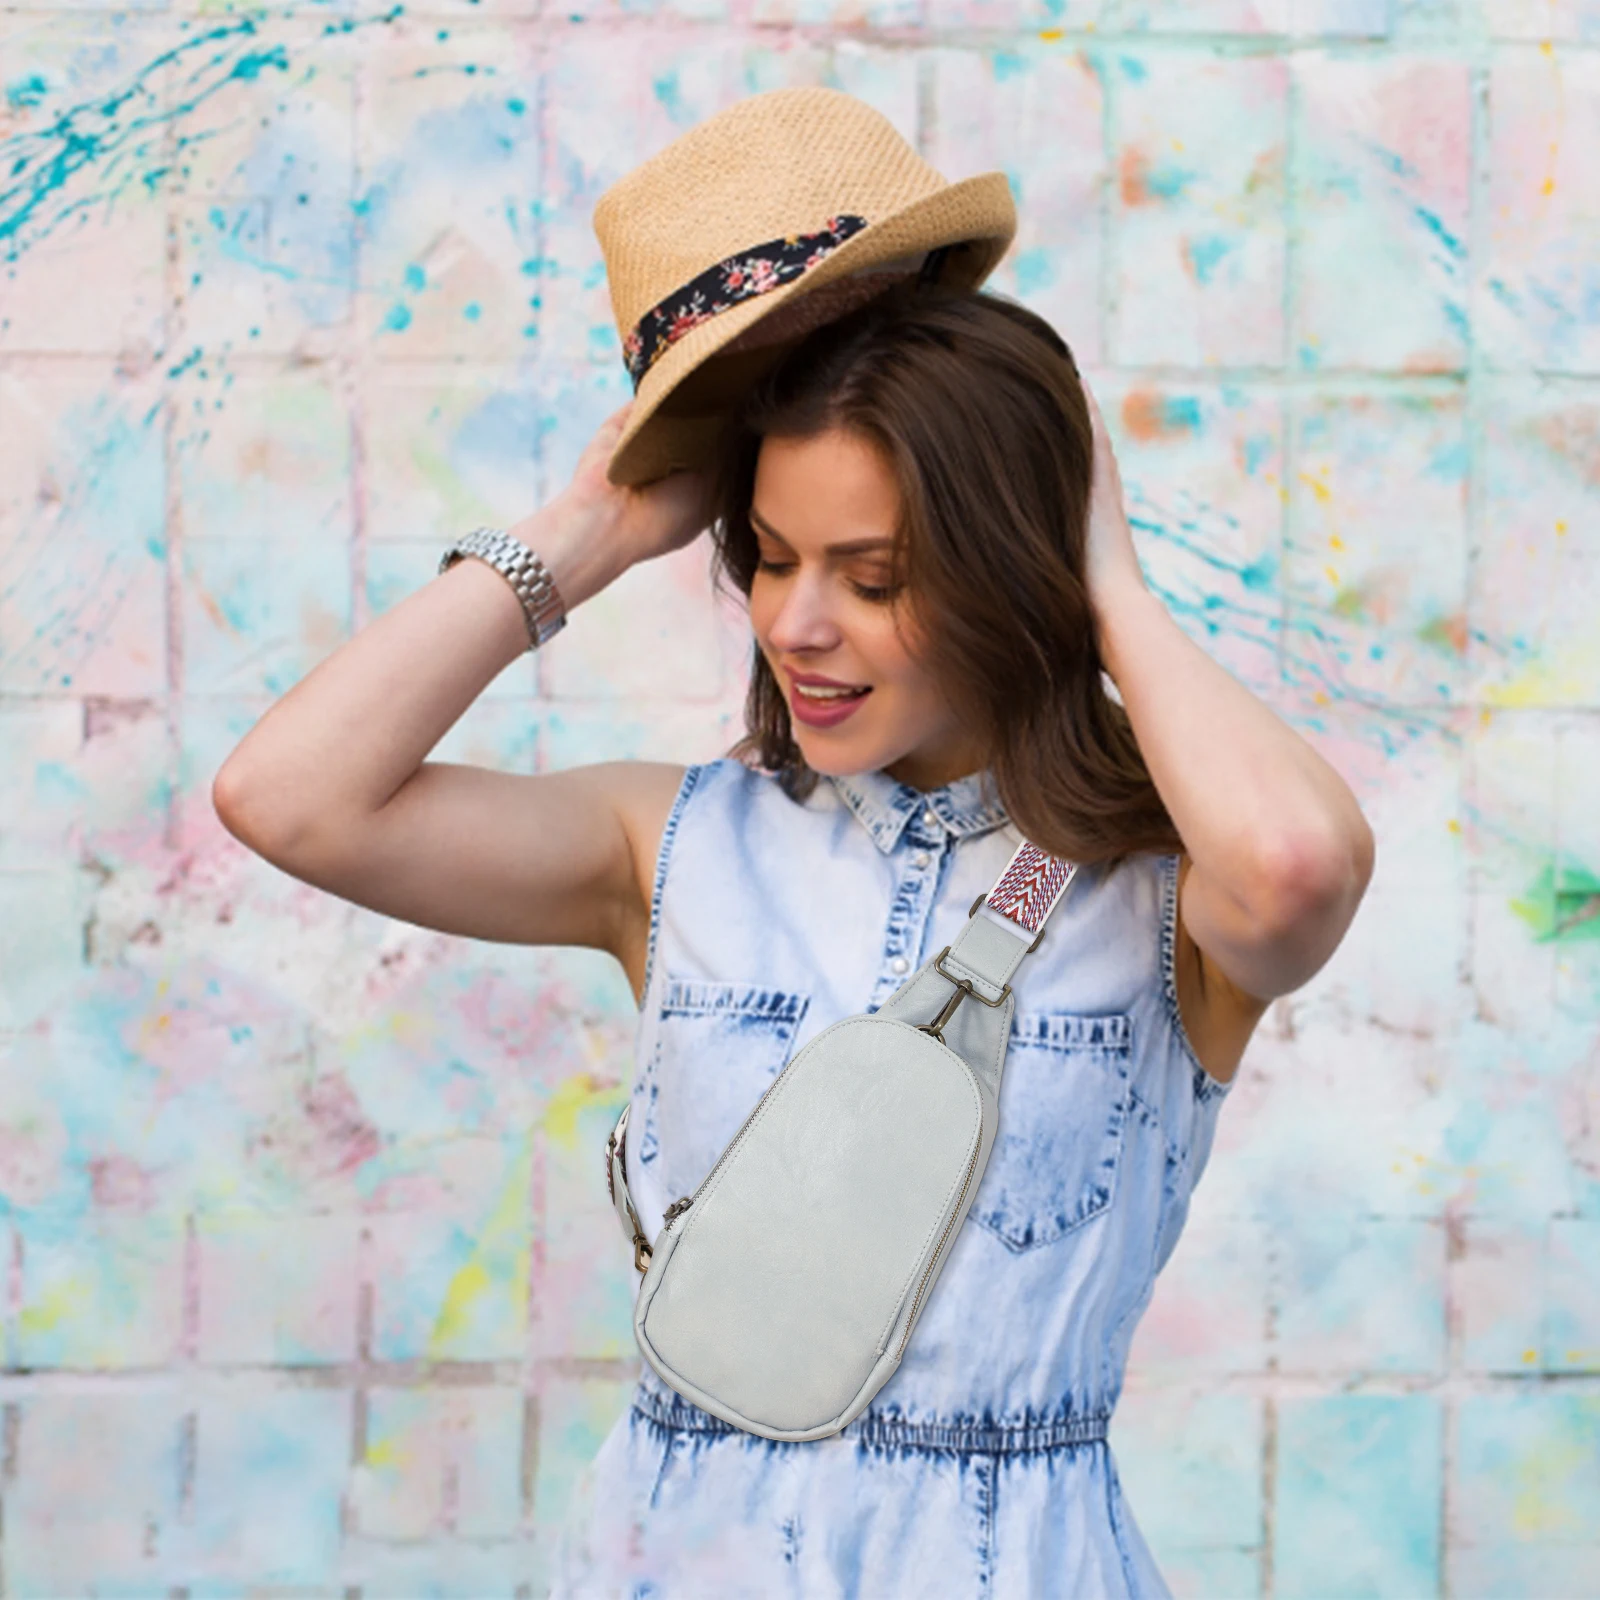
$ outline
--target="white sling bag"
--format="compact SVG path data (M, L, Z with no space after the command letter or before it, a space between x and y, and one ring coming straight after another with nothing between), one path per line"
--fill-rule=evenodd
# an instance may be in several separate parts
M672 1202L653 1245L645 1239L625 1181L627 1108L607 1141L607 1183L642 1278L633 1324L642 1355L667 1385L703 1409L740 1429L776 1440L807 1441L837 1433L857 1416L895 1371L982 1178L997 1130L999 1090L1015 1004L1010 979L1078 869L1023 842L992 890L974 901L962 932L906 980L877 1011L838 1020L814 1036L777 1075L694 1193Z

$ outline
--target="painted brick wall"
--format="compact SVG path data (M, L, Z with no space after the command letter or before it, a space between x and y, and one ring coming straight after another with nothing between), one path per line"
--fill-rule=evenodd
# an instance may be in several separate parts
M631 1074L632 996L607 957L476 944L387 921L295 883L235 845L210 811L210 777L261 711L361 623L427 580L448 534L521 515L560 484L590 428L626 394L588 211L603 186L683 128L748 91L820 80L869 98L952 177L1003 165L1016 185L1023 229L996 283L1050 315L1074 345L1118 432L1146 571L1186 627L1347 774L1379 832L1380 864L1358 923L1318 980L1273 1007L1250 1051L1185 1236L1146 1315L1113 1438L1134 1509L1182 1596L1574 1596L1600 1593L1600 172L1600 5L1594 0L744 0L291 4L131 3L0 7L0 1276L3 1292L0 1570L6 1595L536 1595L573 1477L619 1411L632 1376L629 1267L599 1186L596 1149ZM437 753L531 773L616 756L709 759L735 737L749 643L739 617L709 595L702 544L631 572L490 687Z

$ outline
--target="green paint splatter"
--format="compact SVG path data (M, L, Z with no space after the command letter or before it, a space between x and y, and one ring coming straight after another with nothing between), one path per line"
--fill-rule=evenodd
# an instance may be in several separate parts
M1334 615L1358 621L1365 615L1366 597L1358 587L1344 586L1339 589L1332 600L1330 608Z
M1600 878L1586 868L1574 866L1559 867L1547 861L1523 898L1510 901L1511 909L1533 930L1535 942L1600 940Z

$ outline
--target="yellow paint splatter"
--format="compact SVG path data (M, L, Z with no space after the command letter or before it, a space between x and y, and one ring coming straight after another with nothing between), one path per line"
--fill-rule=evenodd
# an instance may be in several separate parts
M1563 673L1555 663L1536 660L1528 663L1517 677L1502 685L1486 685L1482 692L1484 701L1495 707L1536 707L1579 701L1587 687L1576 674Z
M50 1332L87 1310L89 1303L89 1293L82 1282L70 1281L50 1288L30 1304L24 1306L18 1316L19 1333L36 1335Z
M400 1465L404 1457L396 1442L390 1439L381 1439L369 1443L363 1455L363 1464L368 1466L382 1468Z
M431 1035L433 1025L428 1014L423 1012L395 1011L387 1019L390 1036L396 1042L404 1044L416 1044L425 1042Z
M532 1136L527 1140L477 1238L467 1261L455 1272L447 1288L427 1344L429 1359L444 1359L452 1353L452 1345L467 1331L477 1306L496 1285L495 1265L502 1267L501 1277L509 1276L508 1301L519 1310L526 1305L529 1261L522 1234L532 1170Z
M1047 29L1040 32L1038 36L1043 42L1056 42L1064 37L1064 30L1058 29Z
M1457 819L1452 818L1447 820L1447 830L1453 834L1460 834L1462 831L1461 825Z
M1346 548L1344 542L1338 535L1334 534L1329 536L1329 544L1331 548L1338 551L1342 551Z
M1557 1535L1578 1536L1583 1530L1582 1514L1572 1487L1584 1472L1592 1469L1592 1444L1587 1432L1594 1422L1589 1420L1581 1435L1576 1428L1555 1439L1546 1434L1536 1446L1515 1460L1512 1526L1517 1536Z
M1568 524L1563 520L1558 520L1555 525L1555 531L1558 537L1564 537L1568 531Z
M1522 1352L1522 1359L1525 1364L1533 1364L1537 1362L1538 1358L1538 1351L1531 1349L1527 1349Z
M562 1149L571 1150L577 1147L579 1118L584 1112L596 1107L614 1107L619 1113L627 1094L627 1085L615 1081L607 1082L588 1072L580 1072L565 1079L556 1089L545 1109L543 1124L552 1142Z
M1565 101L1563 80L1554 60L1553 46L1550 40L1544 40L1540 46L1541 53L1557 68L1554 72L1553 98L1555 109L1555 126L1550 140L1546 173L1540 185L1540 194L1547 198L1554 194L1555 186L1555 173L1564 132L1565 116Z
M1301 482L1309 488L1319 503L1326 504L1331 503L1332 493L1331 489L1325 480L1325 476L1314 475L1310 473L1303 472L1298 475Z

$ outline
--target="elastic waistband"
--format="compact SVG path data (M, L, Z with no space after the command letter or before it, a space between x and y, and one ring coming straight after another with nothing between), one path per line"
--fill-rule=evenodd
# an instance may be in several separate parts
M917 1449L963 1455L1018 1455L1106 1441L1110 1419L1110 1413L1046 1418L1013 1423L913 1422L893 1414L878 1414L868 1411L844 1428L837 1437L853 1439L865 1446L892 1449ZM642 1418L668 1431L758 1438L673 1393L661 1393L641 1383L635 1391L631 1409Z

